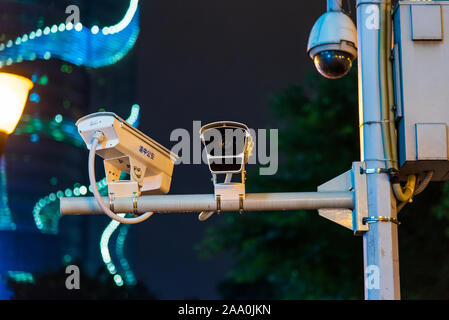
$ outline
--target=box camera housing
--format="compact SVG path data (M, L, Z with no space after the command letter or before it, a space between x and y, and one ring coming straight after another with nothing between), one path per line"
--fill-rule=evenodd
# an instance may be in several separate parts
M78 120L76 124L78 128L79 133L90 151L92 138L95 133L99 131L105 136L102 142L98 145L96 153L104 159L105 170L110 194L112 193L118 196L128 196L132 193L155 194L163 194L168 193L171 183L172 174L175 162L177 158L172 152L130 125L124 120L113 113L109 112L99 112L84 117ZM131 181L119 181L122 170L130 174Z

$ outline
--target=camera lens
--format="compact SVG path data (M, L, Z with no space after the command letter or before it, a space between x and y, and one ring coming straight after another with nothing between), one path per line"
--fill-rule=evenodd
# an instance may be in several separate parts
M314 58L314 63L316 68L320 74L327 78L332 79L337 79L342 77L346 75L350 70L352 66L352 62L354 58L351 54L343 51L333 50L327 50L318 53Z
M230 127L222 128L218 129L220 133L221 139L221 155L226 156L230 156L242 153L244 149L245 139L245 133L242 129L238 128Z
M203 133L204 141L207 151L210 155L215 156L230 156L240 154L244 151L246 139L246 135L245 131L239 128L225 127L227 128L209 129Z
M234 153L235 142L234 139L226 139L226 137L223 137L221 146L222 148L222 154L225 155L233 155Z

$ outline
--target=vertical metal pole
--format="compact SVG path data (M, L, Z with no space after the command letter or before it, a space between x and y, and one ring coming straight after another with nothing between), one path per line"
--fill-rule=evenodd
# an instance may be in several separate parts
M379 26L381 7L387 0L357 0L358 57L359 83L359 102L361 151L362 161L366 161L367 169L380 168L385 168L385 155L381 127L381 104L379 52L380 31ZM398 250L398 234L397 225L391 222L379 222L370 224L370 230L363 235L364 259L365 299L370 300L388 299L386 300L400 299L399 265ZM397 217L396 202L392 190L388 174L382 173L367 175L368 201L369 217Z

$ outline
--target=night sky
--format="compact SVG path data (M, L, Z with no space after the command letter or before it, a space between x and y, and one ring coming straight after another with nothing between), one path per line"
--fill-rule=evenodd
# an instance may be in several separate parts
M171 131L177 128L184 128L192 132L192 120L201 120L203 124L220 120L231 120L245 123L251 128L275 128L267 104L269 96L290 84L302 81L307 70L312 69L312 62L305 53L309 32L314 22L325 10L325 1L278 0L274 1L238 0L146 0L142 2L141 23L141 32L138 43L139 66L138 70L139 102L143 108L140 129L159 142L170 148L176 143L169 140ZM160 298L171 299L197 298L206 299L219 298L216 288L217 282L224 278L232 263L232 257L226 256L210 260L200 259L194 248L201 240L208 225L219 223L220 217L215 216L206 222L199 222L196 214L173 214L153 217L136 227L138 244L136 273ZM182 165L175 167L170 194L198 193L214 193L207 165Z

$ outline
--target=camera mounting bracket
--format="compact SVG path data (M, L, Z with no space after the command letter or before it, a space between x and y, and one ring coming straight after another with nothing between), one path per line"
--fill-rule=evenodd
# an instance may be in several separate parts
M219 213L221 212L222 202L231 201L239 201L240 205L239 210L241 214L244 212L243 203L246 193L245 188L246 172L243 164L243 167L240 173L241 175L241 182L231 182L233 174L231 173L226 174L225 182L221 183L217 183L217 174L214 173L213 176L214 189L215 199L217 203L217 212Z

